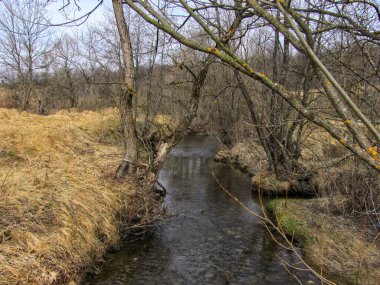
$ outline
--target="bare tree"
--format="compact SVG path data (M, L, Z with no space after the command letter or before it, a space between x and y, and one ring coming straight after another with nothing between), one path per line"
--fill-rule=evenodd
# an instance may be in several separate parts
M77 40L72 37L68 35L63 35L56 44L53 53L59 61L58 67L63 75L59 77L58 87L64 90L66 90L65 94L69 101L71 109L78 107L78 97L79 99L78 88L75 86L78 84L74 78L78 76L79 72L77 65L80 64L81 59L80 56L81 51Z
M37 71L46 67L46 54L49 50L48 45L49 34L46 26L41 25L44 21L44 7L38 3L16 0L18 1L3 1L0 3L1 7L0 24L0 63L8 72L8 80L17 82L22 94L18 102L20 110L26 110L30 102L34 84L34 77Z

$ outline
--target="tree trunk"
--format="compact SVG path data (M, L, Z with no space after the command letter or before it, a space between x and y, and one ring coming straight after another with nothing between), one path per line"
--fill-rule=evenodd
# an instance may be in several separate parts
M251 119L255 127L257 135L262 146L266 154L268 161L269 168L273 171L274 171L274 164L269 146L268 145L268 139L263 128L262 123L263 123L260 119L258 115L258 111L255 105L250 96L248 91L238 70L235 69L234 72L238 84L237 85L241 91L244 98L247 106L249 110L251 117Z
M21 108L20 109L25 112L29 105L30 96L32 92L31 82L30 84L29 82L28 86L24 86L23 95L21 106Z
M265 122L260 122L257 109L249 94L249 93L239 71L235 70L235 76L237 80L237 85L241 91L247 105L261 145L265 151L268 161L269 169L275 173L277 178L281 180L285 180L291 176L304 176L305 174L302 167L298 161L299 156L296 155L296 151L301 151L295 148L290 150L283 144L287 142L280 141L281 137L278 137L267 133L274 130L270 128L265 128L261 125Z
M121 91L121 95L119 103L119 107L122 121L125 151L125 155L123 160L116 172L116 178L122 178L126 172L133 175L136 171L136 165L138 162L139 153L138 146L138 141L133 113L134 80L134 70L132 49L128 27L125 20L123 9L123 0L112 0L113 8L119 35L123 60L123 78L124 84Z

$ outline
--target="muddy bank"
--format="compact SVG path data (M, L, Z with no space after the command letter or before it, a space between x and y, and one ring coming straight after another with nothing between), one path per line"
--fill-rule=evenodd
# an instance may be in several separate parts
M331 278L339 284L377 284L380 279L380 246L378 234L364 224L342 215L343 204L346 198L339 196L330 196L326 198L300 199L272 199L266 207L273 213L278 225L302 247L307 261L318 271ZM215 160L224 162L250 174L251 178L252 188L255 192L259 183L262 193L281 196L292 188L291 181L279 181L271 174L265 171L266 163L261 150L255 146L251 147L248 143L238 143L231 149L223 148L216 154ZM323 180L317 182L323 185Z
M118 246L123 229L138 218L144 218L146 205L149 200L146 194L141 193L140 185L134 181L115 182L112 176L122 155L122 147L114 143L119 123L116 111L111 109L98 112L70 112L62 111L52 116L39 116L13 110L0 109L0 212L0 284L77 284L84 272L92 269L94 263L102 258L107 249Z
M286 233L297 241L301 243L306 260L319 272L321 272L339 284L360 284L375 285L379 284L380 276L380 243L378 237L376 240L376 233L370 232L370 229L362 227L336 211L336 207L345 200L341 197L327 199L327 198L310 199L306 200L302 199L274 199L268 203L267 208L273 212L277 223Z

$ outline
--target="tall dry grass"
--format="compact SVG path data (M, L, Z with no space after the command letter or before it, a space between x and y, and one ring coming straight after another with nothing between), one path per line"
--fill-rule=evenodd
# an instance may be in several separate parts
M118 245L120 237L119 231L121 223L132 218L139 210L141 203L137 206L135 197L141 197L137 183L133 182L116 183L111 177L123 152L118 146L108 143L116 132L118 125L118 117L115 110L110 109L99 112L72 112L62 111L54 115L44 117L14 110L0 109L0 274L0 284L75 284L81 273L102 257L107 248Z

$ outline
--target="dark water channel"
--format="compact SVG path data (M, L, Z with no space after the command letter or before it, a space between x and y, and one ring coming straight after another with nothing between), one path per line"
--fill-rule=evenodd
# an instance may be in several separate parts
M245 203L250 209L259 210L259 205L252 196L249 179L240 172L222 164L213 161L213 156L220 144L214 136L193 136L186 138L173 149L160 173L160 181L169 189L165 200L168 210L176 215L157 227L153 235L145 239L128 242L122 250L109 256L110 260L99 275L91 279L87 280L86 284L145 284L174 284L300 284L282 267L279 256L288 262L296 262L294 255L273 242L263 225L254 217L248 214L221 190L212 176L212 171L224 185ZM297 273L303 284L317 284L310 281L313 277L305 273Z

